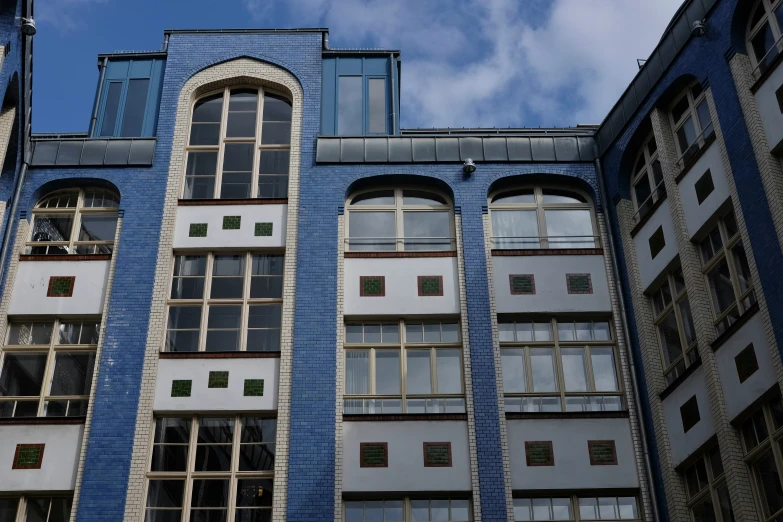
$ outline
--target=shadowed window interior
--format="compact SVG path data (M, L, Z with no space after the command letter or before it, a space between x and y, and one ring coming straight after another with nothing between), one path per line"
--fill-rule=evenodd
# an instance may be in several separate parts
M783 407L779 396L771 399L754 410L741 425L740 429L745 455L745 461L749 468L752 478L752 484L763 510L761 520L768 522L779 520L783 513L783 484L780 479L783 474L783 450L780 446L783 442Z
M67 496L60 494L56 496L37 496L30 494L0 497L0 522L69 522L71 513L73 492L69 492Z
M670 108L670 122L675 138L675 144L678 155L677 165L682 169L687 165L706 144L707 140L714 134L714 127L712 123L706 92L699 82L695 82L680 94Z
M783 0L757 0L751 11L746 30L747 50L754 66L754 73L757 78L769 68L783 49L783 45L781 41L783 24Z
M733 522L735 520L731 504L730 497L720 453L718 446L714 446L699 454L696 461L685 469L683 473L688 501L688 506L695 521Z
M642 517L637 506L637 498L630 496L622 496L612 495L609 492L595 496L576 495L555 497L517 497L513 498L514 522L541 521L575 521L622 520L642 521Z

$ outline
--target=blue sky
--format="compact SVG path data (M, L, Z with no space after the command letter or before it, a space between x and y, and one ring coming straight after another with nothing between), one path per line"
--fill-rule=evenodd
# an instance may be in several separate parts
M329 27L331 47L379 47L401 49L403 58L401 122L404 127L539 127L599 123L637 72L636 58L647 58L682 0L36 0L35 9L38 32L35 38L33 132L74 132L87 130L97 81L97 54L122 50L160 50L165 28Z

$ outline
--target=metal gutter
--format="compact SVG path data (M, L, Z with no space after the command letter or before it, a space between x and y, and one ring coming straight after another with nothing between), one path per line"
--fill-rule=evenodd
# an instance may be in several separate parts
M108 56L103 56L101 62L99 80L95 98L93 111L90 122L88 131L88 135L92 136L95 129L95 124L97 123L98 111L106 71L108 62Z
M389 58L389 65L391 77L391 130L391 134L396 134L396 122L395 99L395 90L396 76L395 72L396 67L394 53L390 51Z
M285 29L265 28L257 29L168 29L164 30L164 35L181 34L254 34L295 33L328 33L328 28L289 28Z
M137 51L106 53L98 53L98 59L113 58L132 58L137 57L150 58L159 57L163 58L167 57L167 53L164 49L164 51Z

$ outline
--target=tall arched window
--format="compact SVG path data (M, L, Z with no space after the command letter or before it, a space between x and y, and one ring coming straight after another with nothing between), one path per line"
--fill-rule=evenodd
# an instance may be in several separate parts
M773 62L782 49L781 37L783 33L783 0L758 0L752 11L748 23L746 35L748 53L755 67L754 72L759 76Z
M453 250L455 246L453 227L452 206L448 199L440 193L421 189L384 188L355 193L349 200L347 206L347 248L352 251L440 251Z
M647 215L658 200L665 196L666 192L663 180L663 174L658 155L657 145L654 137L651 133L640 150L634 165L632 181L632 197L636 211L635 218L637 222Z
M270 90L261 88L233 87L201 98L195 103L191 123L183 198L188 199L210 199L287 198L292 108L291 102Z
M93 188L60 190L48 195L39 202L34 210L30 237L27 243L25 253L41 255L83 254L111 254L113 250L120 199L118 194L109 190Z
M681 168L688 163L705 144L705 140L712 136L714 130L705 91L699 82L694 82L679 96L671 107L670 114L671 123L675 136L675 141L679 158L677 163Z
M587 196L577 191L550 188L530 187L498 192L490 196L490 211L492 226L493 249L564 249L595 248L597 243L592 204Z

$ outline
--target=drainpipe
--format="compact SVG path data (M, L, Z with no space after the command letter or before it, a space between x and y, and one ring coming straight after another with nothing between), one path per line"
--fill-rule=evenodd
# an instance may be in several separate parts
M630 374L634 397L634 404L638 414L645 468L645 473L652 498L653 518L655 522L660 522L660 515L658 509L656 490L652 469L648 443L646 425L641 405L641 395L639 386L636 376L636 365L633 352L631 348L630 335L624 298L622 290L623 282L619 276L619 272L614 244L614 238L607 209L608 201L601 162L596 149L594 164L598 177L600 196L604 206L604 210L613 275L617 282L617 291L623 337L626 344L628 357L631 368Z
M100 66L100 72L98 85L95 100L94 107L89 127L88 134L89 137L93 137L93 135L97 121L99 105L103 87L106 69L107 67L108 57L104 57Z
M395 96L396 70L396 64L393 53L390 53L390 58L389 65L390 63L391 93L391 133L392 135L396 133L396 125Z
M170 35L167 33L165 33L164 36L164 41L162 51L167 52L168 48Z
M14 191L5 229L2 244L0 248L0 281L2 281L5 269L5 264L14 227L18 204L23 184L26 177L30 159L30 121L31 109L30 105L31 93L32 35L23 35L24 49L22 79L22 94L19 106L19 110L23 116L21 128L22 150L23 163L14 187Z

